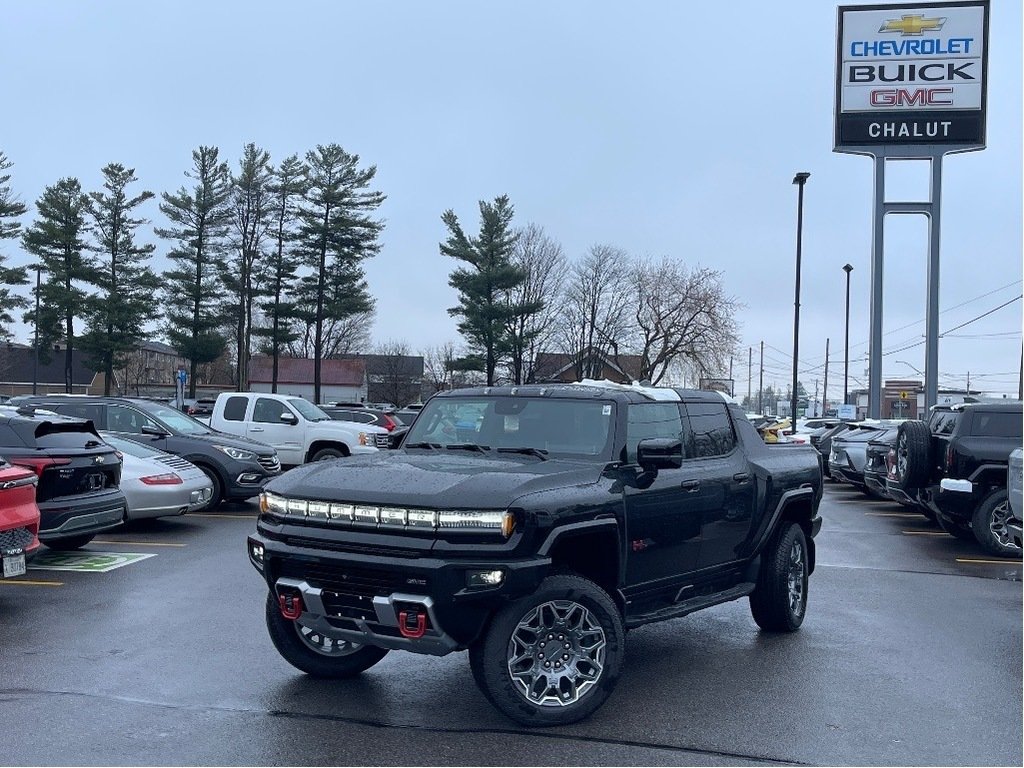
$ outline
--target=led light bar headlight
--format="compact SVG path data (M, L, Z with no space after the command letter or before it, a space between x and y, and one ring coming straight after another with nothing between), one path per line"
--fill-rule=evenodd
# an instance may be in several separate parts
M400 508L381 507L380 512L380 522L381 526L396 526L400 527L405 526L407 517L407 510Z
M438 530L468 531L490 531L501 532L507 539L514 529L514 517L510 512L504 511L440 511L438 515Z
M288 499L286 503L287 505L287 514L304 517L307 513L307 502L303 500Z
M265 492L260 496L260 512L283 516L287 514L287 501L283 498L273 493Z
M340 522L349 523L353 522L354 510L353 504L343 504L331 503L329 511L330 520Z
M423 528L433 530L437 525L437 512L426 510L408 510L407 515L407 525L411 528Z
M330 504L326 502L321 502L309 501L307 505L307 516L311 518L328 519Z
M379 521L379 508L371 506L354 506L354 524L362 526L376 526Z

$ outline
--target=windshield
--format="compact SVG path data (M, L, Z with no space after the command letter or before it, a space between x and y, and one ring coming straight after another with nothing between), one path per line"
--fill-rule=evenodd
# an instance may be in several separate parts
M496 451L503 448L531 448L557 455L595 457L607 457L611 455L614 417L614 405L608 402L545 398L501 397L436 398L427 404L418 415L403 444L412 448L425 443L435 447L478 445Z
M189 416L177 410L157 405L150 406L146 405L145 409L148 414L158 419L173 432L185 435L199 435L214 434L212 430L205 425Z
M106 443L125 454L141 458L155 458L165 455L164 452L145 446L134 441L130 440L105 432L100 435Z
M306 420L315 422L320 421L328 421L332 419L325 412L315 405L301 398L289 398L288 403L303 416Z

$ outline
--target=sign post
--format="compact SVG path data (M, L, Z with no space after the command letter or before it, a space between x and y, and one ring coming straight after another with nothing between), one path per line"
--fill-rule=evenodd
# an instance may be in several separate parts
M176 406L177 410L182 411L184 410L184 390L188 375L183 365L179 367L175 377L176 399Z
M838 11L837 63L834 152L867 155L874 159L874 211L872 231L868 417L881 417L881 386L884 217L888 213L925 215L929 220L925 379L925 409L936 404L938 384L939 252L942 159L948 154L985 149L989 0L964 0L950 3L925 2L890 5L839 6ZM923 202L885 202L885 166L887 159L930 161L930 198Z

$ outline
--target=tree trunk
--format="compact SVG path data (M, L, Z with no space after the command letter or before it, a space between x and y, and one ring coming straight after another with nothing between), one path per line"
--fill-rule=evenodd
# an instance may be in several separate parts
M317 304L314 345L314 403L321 403L321 369L323 330L323 319L324 287L326 264L327 238L330 205L325 207L323 226L323 235L319 257L318 271Z

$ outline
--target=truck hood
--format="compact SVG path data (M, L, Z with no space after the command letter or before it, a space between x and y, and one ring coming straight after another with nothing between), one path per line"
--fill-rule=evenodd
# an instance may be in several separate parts
M407 453L400 451L388 451L375 455L350 457L311 464L291 470L270 483L266 490L293 498L433 509L504 509L525 494L557 488L593 484L600 478L604 464L567 461L555 459L544 461L528 456L500 454L500 458L455 452Z

